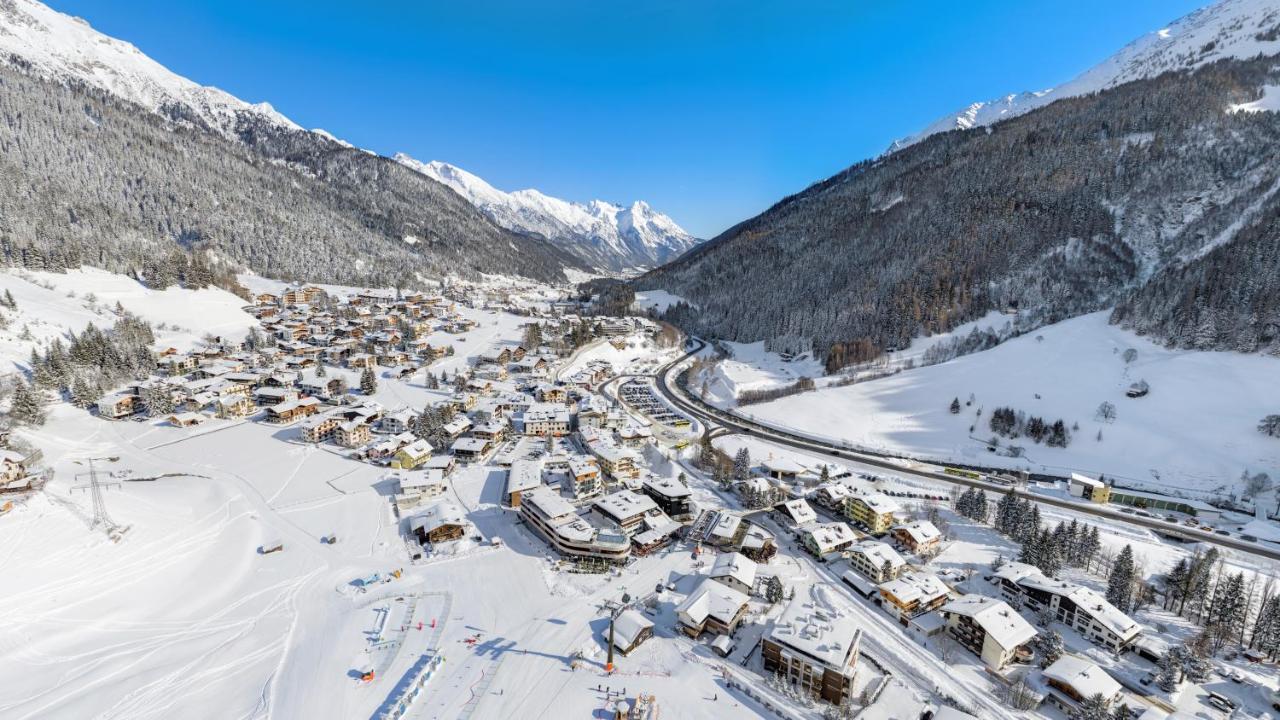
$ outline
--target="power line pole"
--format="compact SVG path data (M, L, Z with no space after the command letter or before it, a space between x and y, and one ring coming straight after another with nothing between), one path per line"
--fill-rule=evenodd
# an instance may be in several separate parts
M109 488L113 487L119 488L123 485L118 481L108 481L104 483L99 479L94 462L99 461L116 462L117 457L86 458L90 472L76 474L77 479L88 476L88 482L73 486L72 490L90 491L93 509L93 517L90 528L102 527L110 539L118 542L121 537L129 528L118 524L112 519L107 510L103 493L104 486ZM80 460L75 463L82 464Z

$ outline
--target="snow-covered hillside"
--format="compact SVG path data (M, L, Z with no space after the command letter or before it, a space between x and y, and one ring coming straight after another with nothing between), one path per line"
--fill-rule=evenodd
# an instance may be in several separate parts
M504 193L477 176L450 164L438 161L424 163L404 154L397 154L395 160L452 188L500 225L515 231L540 235L604 269L619 270L656 266L686 251L698 241L667 216L654 210L642 200L625 207L600 200L584 203L575 203L546 195L533 188Z
M1060 475L1073 470L1102 473L1130 484L1157 485L1166 492L1234 487L1243 471L1266 472L1276 477L1280 468L1280 441L1257 432L1256 425L1263 416L1280 411L1280 359L1235 353L1168 350L1108 323L1106 313L1094 313L1050 326L977 354L851 386L824 389L746 408L740 411L768 422L867 447L955 461L1025 468ZM1025 447L1026 458L1017 460L986 451L991 411L1002 406L1078 426L1067 449L1051 448L1024 438L1008 441ZM1124 396L1131 383L1147 380L1151 394L1136 400ZM1103 401L1116 406L1115 421L1100 421L1095 415ZM953 415L947 409L953 398L961 400L961 412ZM1126 364L1123 353L1133 347L1137 358Z
M951 130L981 127L1025 113L1060 99L1089 94L1135 80L1154 77L1169 71L1193 69L1224 58L1248 58L1280 52L1280 7L1272 0L1222 0L1192 13L1164 28L1154 31L1134 41L1111 57L1064 84L1043 91L1017 93L971 105L937 120L918 133L898 141L891 149L906 147L934 134Z
M301 129L266 103L250 104L214 87L203 86L174 73L147 56L132 44L99 33L82 19L60 13L34 0L9 0L0 3L0 57L12 55L22 59L43 76L62 81L82 81L175 120L199 121L228 136L232 135L239 116L244 113L287 128Z

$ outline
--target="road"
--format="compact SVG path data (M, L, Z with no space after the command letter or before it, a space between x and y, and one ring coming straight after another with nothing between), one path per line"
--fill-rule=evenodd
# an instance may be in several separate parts
M977 488L1000 494L1012 493L1039 503L1130 525L1195 542L1202 542L1272 560L1280 560L1280 549L1240 539L1191 528L1161 519L1124 514L1108 506L1033 493L1000 483L908 467L904 462L915 462L911 459L852 451L826 442L740 418L685 395L674 383L679 368L705 346L700 340L698 347L660 368L656 375L658 389L669 402L710 428L718 425L734 432L802 450L819 453L891 470L895 473L958 485Z

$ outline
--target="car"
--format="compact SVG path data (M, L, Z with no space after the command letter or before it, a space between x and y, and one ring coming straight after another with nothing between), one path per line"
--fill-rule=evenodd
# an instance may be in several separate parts
M1238 670L1231 672L1228 677L1232 682L1237 683L1243 683L1245 678Z
M1255 536L1247 534L1240 535L1240 539L1246 541L1251 542L1255 542L1258 540Z
M1225 712L1230 712L1234 709L1231 705L1216 696L1209 696L1207 700L1208 703L1216 708Z
M1177 519L1173 517L1168 517L1164 518L1164 520L1169 523L1175 524L1179 523Z
M1214 530L1215 534L1229 536L1230 532L1226 530L1222 529Z
M1153 673L1149 672L1140 679L1140 683L1145 686L1150 684L1154 681L1155 677Z
M1215 691L1208 691L1208 697L1211 703L1215 700L1222 704L1220 705L1215 705L1221 709L1234 709L1237 705L1237 703L1226 696ZM1224 708L1221 706L1227 706Z
M1131 508L1122 508L1120 511L1123 513L1132 515L1136 514L1136 511Z

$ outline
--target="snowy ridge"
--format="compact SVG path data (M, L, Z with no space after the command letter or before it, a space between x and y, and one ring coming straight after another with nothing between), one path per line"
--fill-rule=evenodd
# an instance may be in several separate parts
M402 164L450 187L506 229L542 236L599 267L616 270L657 265L677 256L699 242L667 216L654 210L645 202L637 201L626 207L599 200L583 204L548 196L532 188L508 193L497 189L477 176L450 164L438 161L424 163L402 153L394 157Z
M266 103L250 104L214 87L203 86L174 73L144 54L130 43L103 35L82 19L60 13L34 0L0 0L0 58L12 62L19 58L40 75L59 81L80 81L173 119L192 116L225 135L232 136L238 117L246 114L289 129L302 129Z
M1214 4L1189 14L1165 28L1147 34L1131 43L1114 55L1065 84L1037 92L1024 92L973 104L958 112L942 117L916 134L895 142L890 151L909 146L934 134L958 129L965 130L989 125L1033 110L1060 99L1085 95L1136 80L1151 78L1170 71L1191 70L1222 59L1243 59L1280 53L1280 7L1272 0L1221 0Z

